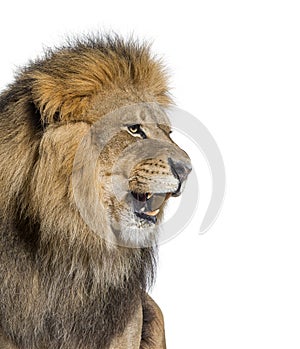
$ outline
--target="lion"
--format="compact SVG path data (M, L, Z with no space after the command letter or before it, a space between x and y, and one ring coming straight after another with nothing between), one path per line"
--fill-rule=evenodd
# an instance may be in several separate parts
M161 61L151 54L150 45L133 39L124 39L117 35L99 35L70 40L61 47L47 50L44 56L30 62L16 74L15 81L2 92L0 100L0 349L152 349L166 348L162 311L147 292L154 282L156 268L158 227L162 219L165 206L169 197L180 195L191 168L190 157L170 138L171 126L164 110L174 103L169 93L167 72ZM96 175L92 175L88 181L82 176L85 156L75 163L81 145L93 145L93 136L110 134L110 114L134 106L134 112L119 112L120 128L115 130L95 159L94 168ZM76 192L83 196L86 187L98 201L96 206L85 201L76 201ZM112 176L127 186L123 196L118 198L112 180ZM99 211L93 216L94 226L79 209L81 202L86 213L95 206ZM146 141L161 142L167 146L146 149ZM104 121L104 128L94 126ZM79 190L73 183L79 179Z

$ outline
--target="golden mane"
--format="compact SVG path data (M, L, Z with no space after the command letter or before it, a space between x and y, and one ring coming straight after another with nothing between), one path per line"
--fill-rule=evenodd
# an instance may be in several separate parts
M48 50L45 58L34 63L21 75L21 79L30 80L32 97L42 116L44 122L49 123L53 122L55 118L65 121L84 119L91 108L95 99L102 105L102 113L110 112L112 105L108 105L108 99L115 104L114 108L121 106L123 98L133 102L146 101L155 101L164 105L169 104L171 100L168 93L167 78L164 68L161 62L150 54L149 45L141 44L133 40L125 41L117 36L112 38L108 36L100 39L90 38L72 43L57 50Z

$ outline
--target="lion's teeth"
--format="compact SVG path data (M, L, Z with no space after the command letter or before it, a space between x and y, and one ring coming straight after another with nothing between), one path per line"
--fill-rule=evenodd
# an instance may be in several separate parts
M154 216L158 215L158 214L160 211L160 209L156 209L155 211L149 211L144 213L149 216Z
M140 211L143 212L145 211L145 207L142 207Z
M147 193L147 200L148 200L154 195L152 193Z
M167 193L165 199L165 201L169 199L172 195L171 193Z

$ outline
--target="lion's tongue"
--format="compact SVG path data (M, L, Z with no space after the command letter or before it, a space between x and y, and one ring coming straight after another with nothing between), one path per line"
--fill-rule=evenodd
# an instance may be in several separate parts
M155 216L160 212L160 208L163 204L170 196L168 194L162 193L164 194L153 194L151 198L148 200L147 201L145 207L144 205L143 211L144 213L150 216Z
M136 211L139 212L143 213L149 216L156 216L160 212L160 208L163 204L171 195L170 193L158 193L156 194L135 194L134 197L135 197L134 204Z
M156 209L155 211L151 211L143 212L147 215L150 216L154 216L158 215L158 214L160 211L160 209Z
M166 198L166 194L165 193L163 194L153 194L151 198L147 201L147 205L146 205L150 212L153 211L155 211L161 207L164 202Z

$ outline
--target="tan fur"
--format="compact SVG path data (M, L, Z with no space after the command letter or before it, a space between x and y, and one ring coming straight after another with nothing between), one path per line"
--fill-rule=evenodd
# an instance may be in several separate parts
M0 349L119 349L124 348L165 349L163 321L161 311L145 293L146 288L151 285L155 272L155 245L142 249L115 245L102 238L108 233L110 220L121 227L122 239L130 238L134 231L139 238L139 227L131 228L136 222L125 203L116 201L109 186L113 164L126 147L139 141L123 129L108 143L98 160L97 168L103 179L92 184L99 196L103 208L97 217L104 236L95 234L79 212L74 197L72 174L75 155L79 145L91 129L91 125L107 113L127 105L143 102L154 102L162 106L170 105L165 71L160 61L152 56L147 45L110 36L99 38L88 38L47 53L44 58L31 63L18 74L15 82L2 93L0 99L0 340ZM178 185L168 164L168 154L162 153L155 159L143 161L126 178L135 191L140 187L139 179L143 171L156 168L157 173L148 173L148 189L159 190L164 186L166 191L175 190ZM168 143L174 157L180 160L188 160L187 155L171 141L165 129L168 125L145 128L150 138L161 139ZM142 120L155 117L142 107L139 112ZM148 237L155 238L156 228Z

